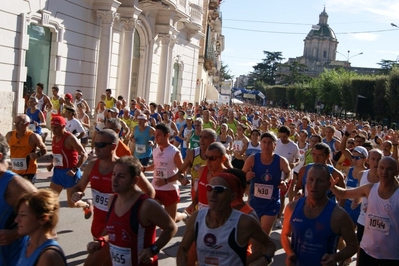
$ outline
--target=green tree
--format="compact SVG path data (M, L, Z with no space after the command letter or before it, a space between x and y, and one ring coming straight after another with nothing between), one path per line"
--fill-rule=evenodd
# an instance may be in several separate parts
M234 77L234 75L231 75L230 72L231 72L227 64L224 64L223 60L222 62L221 60L220 76L220 80L223 81L228 80L232 80Z
M397 61L387 60L383 59L378 63L377 64L381 66L381 73L387 75L392 71L393 67L398 66L398 65Z
M279 75L277 74L276 73L279 66L280 68L281 62L284 58L282 56L282 52L275 52L263 51L263 52L266 56L266 57L262 62L257 64L258 65L253 66L254 71L251 74L254 80L262 81L267 84L270 85L275 85L276 79Z
M307 66L296 61L295 61L291 63L288 62L282 65L281 66L281 84L287 85L299 83L309 82L311 78L304 73L308 70Z

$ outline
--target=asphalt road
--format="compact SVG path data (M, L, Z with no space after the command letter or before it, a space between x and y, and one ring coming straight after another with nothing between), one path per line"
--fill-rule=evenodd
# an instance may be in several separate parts
M62 247L67 257L68 265L83 265L84 261L87 256L86 246L92 239L90 231L91 219L84 219L83 211L79 208L69 208L67 205L65 189L60 195L60 202L61 206L59 223L56 229L58 236L58 241ZM185 225L181 221L178 225L178 231L174 238L162 249L159 255L159 266L167 266L176 265L176 255L179 244L185 231ZM277 247L273 265L285 265L285 254L280 242L280 236L281 230L275 229L271 232L271 237ZM49 163L42 160L39 164L36 186L39 188L45 187L49 187L52 172L48 172L45 167ZM190 204L190 187L181 187L181 201L177 207L181 211ZM91 190L87 188L85 199L91 198ZM51 143L48 139L46 142L49 152L51 152ZM151 179L151 173L146 173L148 178ZM354 262L349 265L356 265Z

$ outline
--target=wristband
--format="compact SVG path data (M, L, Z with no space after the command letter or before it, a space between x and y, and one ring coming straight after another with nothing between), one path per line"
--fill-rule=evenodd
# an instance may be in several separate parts
M100 249L105 246L106 241L105 241L104 237L100 237L94 240L98 242L99 242L100 246Z
M351 134L347 131L345 131L344 135L347 137L351 136L349 135Z

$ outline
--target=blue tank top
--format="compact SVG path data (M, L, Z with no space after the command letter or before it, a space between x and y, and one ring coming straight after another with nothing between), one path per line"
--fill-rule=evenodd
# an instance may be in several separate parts
M14 207L9 205L6 201L4 196L10 181L16 174L10 171L6 171L0 178L0 194L2 198L0 201L0 229L15 229L16 225L14 221L15 216L14 211ZM20 256L20 252L25 243L27 239L27 235L15 241L9 245L5 246L0 246L0 266L16 265ZM20 176L15 178L21 178Z
M147 143L151 140L150 131L150 126L146 126L146 127L142 133L139 129L139 125L134 128L135 148L134 154L136 158L141 159L151 157L152 153L152 147Z
M33 122L41 123L39 116L40 111L38 108L35 113L32 114L30 111L30 108L28 108L26 112L26 114L30 119L31 120L30 123L31 125L35 123ZM32 131L40 135L42 131L40 126L36 126L36 129Z
M179 130L186 125L186 120L180 121L178 120L180 119L176 119L175 123L178 130Z
M28 257L26 257L26 250L29 243L29 239L23 247L21 252L17 266L35 266L41 254L46 248L50 247L54 247L59 250L61 255L63 255L66 266L66 259L62 250L57 241L53 240L54 239L50 239L46 241L41 245Z
M251 179L250 184L250 189L249 202L251 207L255 209L258 208L268 208L276 204L280 205L280 191L278 187L281 181L282 172L280 168L280 156L276 154L273 155L273 160L271 164L265 165L261 162L260 153L256 153L254 156L254 164L252 170L255 174L255 177Z
M345 210L349 215L354 223L356 224L358 218L360 214L360 212L361 204L360 204L354 209L351 208L352 200L350 199L346 199L345 202L344 208ZM351 167L348 172L348 173L346 181L346 185L347 189L355 188L359 186L358 179L356 179L353 177L353 173L354 167Z
M158 113L153 113L155 114L150 114L150 117L156 120L156 124L160 123L159 122L158 117Z
M260 144L259 142L257 146L253 146L251 141L250 143L249 141L248 146L245 153L246 153L247 158L248 157L253 154L261 152L261 149Z
M330 147L331 153L334 153L336 151L335 147L336 139L332 138L328 143L327 140L323 138L322 141L322 142L326 144Z
M333 232L331 228L331 216L336 205L337 204L329 200L324 208L318 217L310 219L305 216L303 211L306 198L300 198L297 203L291 217L290 222L292 230L292 237L291 239L292 247L297 258L295 265L320 266L322 256L327 253L332 254L336 253L339 235Z
M312 134L310 129L310 125L308 125L305 129L302 124L301 124L299 128L301 129L299 130L306 130L308 134L308 137L309 139Z
M302 188L305 196L307 195L306 188L306 184L307 174L309 170L314 163L313 163L306 165L305 172L302 179ZM327 193L327 195L330 199L335 201L335 195L330 191L332 190L328 190ZM334 167L328 164L326 165L329 170L329 172L331 175L334 171Z

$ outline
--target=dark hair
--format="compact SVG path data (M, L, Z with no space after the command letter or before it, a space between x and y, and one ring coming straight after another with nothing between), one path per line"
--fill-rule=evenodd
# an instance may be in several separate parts
M277 140L277 138L273 132L269 131L264 133L263 133L260 138L262 140L264 138L271 138L273 142L276 142Z
M125 98L121 95L119 95L117 99L119 100L123 100Z
M104 91L109 92L111 93L113 91L111 89L107 89Z
M116 164L121 164L128 168L128 172L129 172L131 177L133 178L140 175L142 166L139 160L136 158L132 156L123 156L116 160Z
M55 90L55 91L59 92L59 90L58 86L54 86L51 88Z
M313 169L317 170L321 170L327 175L325 175L327 178L329 182L330 180L330 171L326 164L322 164L316 163L318 164L312 164L309 169L309 170ZM319 176L321 176L320 174Z
M313 134L313 136L312 134L310 138L317 138L319 143L322 142L322 137L318 134Z
M287 126L284 125L282 126L278 129L278 133L287 133L285 134L290 135L291 131L290 130Z
M57 224L59 219L58 214L60 207L58 196L53 190L49 189L39 189L38 191L26 193L21 196L18 201L16 205L16 211L18 211L20 207L25 202L32 211L37 219L41 219L48 215L48 219L43 226L48 232L54 229Z
M153 102L152 101L149 105L154 107L155 109L157 106L157 104Z
M326 144L322 142L315 144L313 148L317 150L321 150L326 154L324 155L328 155L332 152L331 151L330 147Z
M44 84L42 83L37 83L36 86L41 87L39 88L44 89Z
M164 135L170 134L170 131L169 126L168 128L165 124L161 123L155 126L156 131L157 130L161 130L162 131Z

